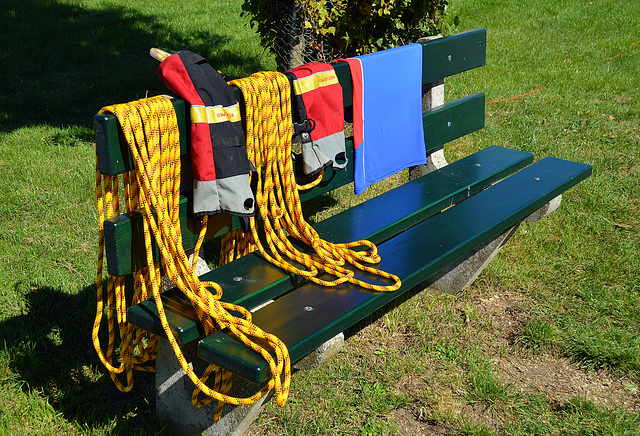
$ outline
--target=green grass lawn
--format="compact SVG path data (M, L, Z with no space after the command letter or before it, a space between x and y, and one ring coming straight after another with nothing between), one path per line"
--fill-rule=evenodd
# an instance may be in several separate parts
M472 92L486 92L488 102L538 91L527 96L487 105L486 129L454 143L445 151L450 161L492 144L593 164L593 176L567 193L559 210L541 223L525 223L479 280L460 297L422 293L379 316L361 330L352 332L343 352L322 368L294 375L290 400L283 409L271 404L249 431L253 434L518 434L640 434L640 374L640 96L640 3L620 0L503 1L450 0L449 13L462 17L457 32L480 27L488 30L487 66L448 80L446 97L449 101ZM147 53L152 46L171 51L187 49L200 53L231 79L276 66L239 13L241 1L150 2L139 0L4 0L0 9L0 78L0 410L0 434L170 434L170 429L155 420L153 377L138 373L132 394L118 393L96 356L89 338L95 309L95 265L97 248L92 117L102 106L166 92L157 75L157 64Z

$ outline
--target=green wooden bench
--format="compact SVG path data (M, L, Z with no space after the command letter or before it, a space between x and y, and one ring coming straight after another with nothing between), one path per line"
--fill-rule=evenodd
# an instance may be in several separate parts
M299 361L347 329L425 281L462 276L464 284L453 290L458 291L478 274L520 222L548 205L565 191L590 175L591 166L548 157L535 162L531 153L491 146L440 168L433 166L445 143L484 127L485 95L478 93L423 111L426 151L432 164L426 174L314 225L322 238L338 243L366 238L377 244L382 258L380 269L398 275L402 281L402 289L389 293L370 292L350 285L342 285L339 290L325 288L289 275L268 263L258 254L249 255L204 274L201 279L218 282L224 290L223 300L255 310L253 317L255 324L281 338L288 348L293 363ZM268 377L268 366L259 356L222 332L205 337L194 311L178 289L170 289L162 295L170 324L185 351L191 353L194 365L203 365L199 359L218 364L251 383L262 384ZM227 413L219 423L211 427L210 412L194 409L190 403L190 382L186 382L167 342L163 340L157 364L158 410L161 419L172 419L184 433L200 427L215 433L241 432L250 422L256 409ZM486 31L477 30L453 36L423 42L423 83L426 89L437 87L445 77L485 65ZM142 213L130 213L104 222L108 273L125 277L143 264ZM131 168L131 158L119 134L116 119L111 116L95 115L100 172L114 176ZM342 171L327 170L321 184L301 194L302 201L307 201L353 181L353 142L347 138L346 146L350 164ZM128 308L128 320L135 325L162 336L163 331L153 300ZM184 197L182 205L182 226L185 248L193 249L199 224L188 217L188 199ZM209 238L218 237L238 226L237 220L220 214L210 226ZM335 64L335 70L344 91L345 108L351 107L351 81L348 64ZM174 103L179 118L183 149L186 154L187 109L184 101L175 98Z

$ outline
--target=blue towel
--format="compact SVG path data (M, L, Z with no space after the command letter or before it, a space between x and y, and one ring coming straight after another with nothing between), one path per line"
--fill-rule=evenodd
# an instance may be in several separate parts
M354 171L355 193L360 194L370 185L386 178L408 167L427 163L422 120L422 47L419 43L404 46L347 59L350 66L354 92L353 98L355 155Z

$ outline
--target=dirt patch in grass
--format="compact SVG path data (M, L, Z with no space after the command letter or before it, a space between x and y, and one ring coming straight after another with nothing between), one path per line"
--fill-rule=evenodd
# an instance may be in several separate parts
M640 399L633 384L617 378L603 371L586 371L576 368L571 362L564 358L560 358L549 355L527 357L513 356L506 358L496 360L497 366L503 371L505 380L519 387L523 392L540 393L546 395L552 403L561 403L573 397L583 398L600 406L619 407L629 411L640 411Z
M640 411L640 396L636 384L603 371L585 370L578 367L568 359L548 353L534 353L518 350L516 345L508 356L494 355L492 360L501 371L500 377L506 382L512 384L522 392L533 394L543 394L553 403L561 403L573 397L583 398L599 406L620 407L628 411ZM503 344L513 346L523 326L529 321L530 313L525 309L528 303L523 296L513 293L503 293L482 298L472 298L480 317L486 317L494 328L496 337L488 346L495 348Z
M490 286L473 287L464 295L454 299L422 291L392 310L383 311L348 334L344 351L334 358L342 361L333 367L342 374L344 386L384 386L379 391L373 390L361 399L366 399L366 405L346 397L359 390L351 389L326 400L342 408L317 421L326 429L340 428L348 434L357 434L359 429L353 420L344 418L351 413L371 414L395 427L399 435L450 435L492 429L501 431L535 419L539 413L541 422L554 428L561 418L558 413L575 398L587 400L604 411L616 408L632 413L640 411L639 388L633 383L602 371L585 370L561 355L560 347L529 349L519 341L525 328L539 320L534 302L522 293L505 289L489 291ZM280 434L280 429L318 418L322 409L310 413L293 404L287 409L273 408L260 424L253 424L253 434ZM391 399L401 403L387 411L374 410ZM477 381L485 376L490 380L489 385ZM278 420L272 421L274 414L278 414Z
M528 302L525 297L515 293L507 293L501 292L500 294L490 295L481 297L471 296L468 300L471 304L478 314L478 319L491 328L492 336L490 346L493 350L506 344L513 345L518 334L529 319L529 315L527 311Z
M448 436L457 434L453 428L445 426L439 423L430 422L429 420L422 417L418 411L418 417L415 412L405 409L399 409L392 412L390 416L390 420L401 429L400 434L407 436Z

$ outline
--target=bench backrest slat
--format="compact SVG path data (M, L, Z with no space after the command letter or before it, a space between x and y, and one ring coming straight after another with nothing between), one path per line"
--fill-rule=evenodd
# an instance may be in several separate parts
M94 120L96 135L96 151L98 158L99 167L101 174L115 176L133 169L133 162L128 145L120 130L116 117L112 115L104 115L98 114L94 116ZM177 118L180 137L181 154L186 154L188 150L186 106L185 101L174 97L173 103Z
M422 42L423 50L423 72L422 83L425 84L485 65L486 55L486 29L478 29L447 37ZM343 89L343 101L345 107L350 107L352 103L352 84L349 66L345 63L336 63L333 68Z
M475 93L426 111L423 115L423 122L425 134L425 142L427 150L431 150L456 139L483 128L485 121L485 94L481 93Z
M478 29L423 43L423 83L428 83L485 65L486 57L486 29Z

